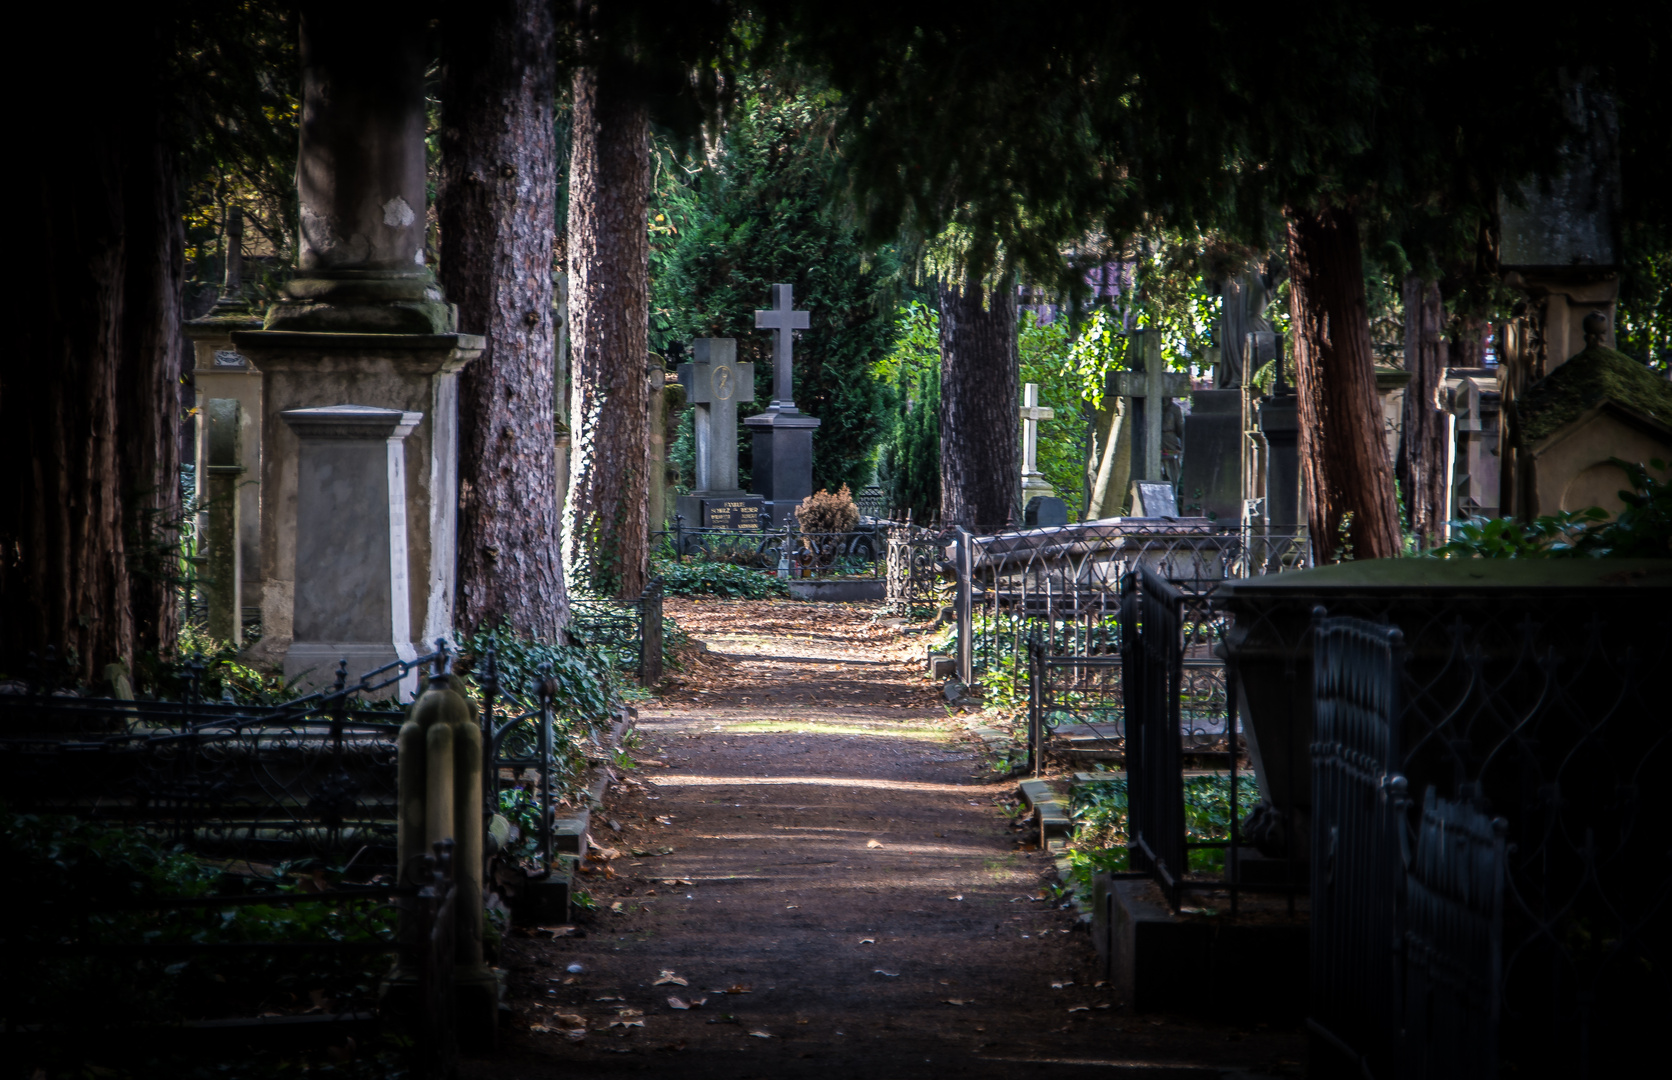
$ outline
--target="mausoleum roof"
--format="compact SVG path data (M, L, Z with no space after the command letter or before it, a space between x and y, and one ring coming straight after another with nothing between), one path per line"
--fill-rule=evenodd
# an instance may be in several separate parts
M1526 447L1538 443L1604 401L1615 401L1647 416L1672 430L1672 385L1629 356L1593 343L1528 389L1516 406L1521 441Z

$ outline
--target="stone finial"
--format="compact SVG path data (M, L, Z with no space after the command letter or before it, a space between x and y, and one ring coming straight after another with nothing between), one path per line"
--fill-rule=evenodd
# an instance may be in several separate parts
M1609 320L1606 312L1595 310L1585 316L1582 324L1587 347L1594 346L1602 346L1604 337L1609 329Z

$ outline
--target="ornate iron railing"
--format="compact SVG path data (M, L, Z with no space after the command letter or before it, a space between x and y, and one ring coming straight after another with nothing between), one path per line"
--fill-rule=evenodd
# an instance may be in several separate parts
M665 669L663 618L664 585L660 579L652 579L637 600L624 600L605 598L571 598L567 632L573 642L598 648L618 669L632 671L642 686L653 686L660 682Z
M1651 1001L1672 1000L1672 934L1666 929L1672 873L1642 794L1672 766L1672 740L1655 676L1672 663L1672 631L1663 612L1650 612L1638 644L1610 648L1608 628L1565 600L1550 606L1550 623L1525 618L1505 626L1484 603L1440 611L1408 635L1344 618L1318 620L1313 641L1316 729L1313 746L1314 944L1313 1027L1321 1052L1338 1054L1351 1068L1377 1076L1477 1076L1499 1072L1613 1076L1652 1050Z

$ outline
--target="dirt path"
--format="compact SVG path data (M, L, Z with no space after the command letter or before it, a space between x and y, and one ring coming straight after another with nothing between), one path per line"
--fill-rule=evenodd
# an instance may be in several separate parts
M493 1061L468 1063L467 1077L592 1077L663 1073L684 1078L1003 1076L1218 1076L1245 1072L1297 1074L1301 1040L1296 1032L1229 1028L1180 1017L1132 1016L1095 979L1090 938L1050 897L1050 861L1022 846L1006 815L1014 784L993 778L980 750L920 676L922 645L859 605L669 603L682 626L723 656L698 665L659 706L640 709L641 758L667 762L640 770L641 784L616 791L594 837L623 853L610 863L615 878L587 883L601 910L581 922L585 938L513 938L506 957L514 1008ZM664 970L687 982L656 984ZM589 1033L570 1038L578 1015Z

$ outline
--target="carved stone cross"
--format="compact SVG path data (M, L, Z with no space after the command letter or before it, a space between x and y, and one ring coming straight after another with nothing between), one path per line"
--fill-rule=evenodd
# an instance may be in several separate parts
M1054 409L1038 405L1038 383L1025 383L1023 404L1019 411L1023 422L1023 447L1022 484L1025 498L1034 494L1053 494L1049 484L1045 482L1038 468L1037 451L1038 422L1055 418Z
M793 413L797 411L793 401L792 359L793 351L793 330L810 328L810 313L804 310L793 310L792 284L773 284L772 289L772 309L755 311L756 328L775 330L773 399L769 408L778 412Z

